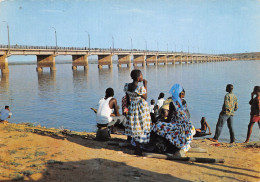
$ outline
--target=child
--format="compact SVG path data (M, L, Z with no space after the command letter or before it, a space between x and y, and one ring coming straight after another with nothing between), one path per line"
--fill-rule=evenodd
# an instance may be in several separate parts
M155 100L153 98L150 103L151 103L150 107L149 110L150 108L150 113L154 113Z
M150 110L150 112L152 123L155 123L156 122L155 109L155 101L153 98L151 101L151 104L149 108Z
M258 122L259 127L260 125L259 126L260 122L260 108L259 110L260 106L260 86L256 86L255 85L254 90L251 94L251 99L249 103L251 105L250 120L248 127L247 138L245 142L243 143L248 143L252 132L252 130L254 123ZM256 95L256 97L253 96Z
M164 97L164 93L160 93L158 99L156 106L157 105L158 105L158 109L160 109L162 107L164 100L165 102Z
M201 128L200 129L196 129L196 134L206 134L207 127L209 130L209 134L211 134L210 128L207 122L206 121L205 117L202 117L201 122Z

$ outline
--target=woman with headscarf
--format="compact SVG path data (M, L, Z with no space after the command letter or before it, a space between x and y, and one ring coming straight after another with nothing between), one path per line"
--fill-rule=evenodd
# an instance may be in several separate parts
M172 101L170 104L169 108L169 112L167 122L160 122L162 121L157 122L154 126L152 130L158 135L164 138L173 146L177 149L180 150L188 151L190 148L190 144L192 140L195 133L195 129L190 120L190 118L188 114L187 113L187 106L186 102L183 102L184 94L184 90L180 84L176 84L171 88L170 92L172 96Z
M128 112L126 116L127 119L125 129L125 133L128 137L132 137L132 144L136 146L135 153L135 154L140 155L142 155L141 144L145 144L149 143L150 139L150 128L151 120L149 108L147 101L146 102L147 96L147 81L144 79L142 74L140 70L133 70L131 73L131 77L134 81L131 83L126 83L124 87L124 91L126 92L128 103L129 103L128 108ZM138 85L139 82L143 82L143 86Z

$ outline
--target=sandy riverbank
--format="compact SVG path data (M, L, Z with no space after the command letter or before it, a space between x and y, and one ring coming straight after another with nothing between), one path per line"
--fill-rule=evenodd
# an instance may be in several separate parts
M0 124L0 181L16 180L41 181L126 181L225 181L260 181L260 152L259 143L253 142L247 144L239 144L231 145L226 143L222 143L217 147L214 142L204 139L194 140L193 145L202 148L207 149L208 153L193 153L189 152L185 155L192 157L221 158L225 159L225 163L214 163L210 164L190 162L173 161L135 156L132 149L108 145L107 142L98 142L94 140L95 133L73 132L68 135L61 133L61 130L53 129L49 129L27 125L18 124ZM116 138L124 141L127 137L120 135L112 135L112 138Z

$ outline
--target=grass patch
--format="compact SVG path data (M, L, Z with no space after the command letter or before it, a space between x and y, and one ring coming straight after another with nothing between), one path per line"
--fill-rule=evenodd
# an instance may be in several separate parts
M17 150L8 150L8 152L10 155L18 153L17 152Z
M37 156L41 156L48 155L44 152L40 152L36 151L35 154L36 158Z
M34 159L26 162L28 163L40 161L45 161L45 159L43 158L38 158Z
M32 123L22 123L26 126L30 127L34 127L36 126Z
M10 162L10 165L13 165L17 167L18 165L22 165L21 164L13 161L14 162Z
M15 129L12 125L8 125L4 127L3 126L3 130L5 130L9 132L14 131L15 131Z
M30 170L25 170L27 171L23 171L20 173L26 176L29 176L33 174L34 174L34 172Z
M24 180L24 177L22 175L18 174L11 174L10 177L13 181L17 181Z
M23 134L17 136L19 137L27 137L29 135L25 133Z
M63 162L61 161L53 160L49 160L48 159L47 164L63 164Z
M30 148L27 147L22 147L17 150L26 150Z
M29 154L25 156L21 159L32 159L32 158L31 154Z
M9 175L5 173L0 173L0 176L5 177L9 177Z

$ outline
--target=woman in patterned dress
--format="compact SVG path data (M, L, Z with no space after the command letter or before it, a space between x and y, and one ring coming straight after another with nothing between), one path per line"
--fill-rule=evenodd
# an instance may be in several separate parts
M173 100L170 104L170 106L168 118L167 122L162 121L158 121L154 126L152 130L158 135L164 138L168 141L169 141L171 145L175 146L177 149L187 151L190 149L190 144L192 140L195 133L195 129L190 120L190 118L188 114L187 113L187 104L182 101L184 97L184 92L182 86L178 84L176 84L171 88L170 92L172 95L172 100Z
M133 139L136 145L135 154L140 155L142 155L142 151L140 147L140 144L145 144L149 143L150 137L150 125L151 121L148 103L146 102L147 96L147 81L144 79L142 74L140 70L133 70L131 73L131 78L133 79L133 83L126 83L124 87L124 91L126 92L128 103L128 112L126 118L127 118L125 130L125 134ZM143 86L139 86L138 84L139 82L143 82Z

